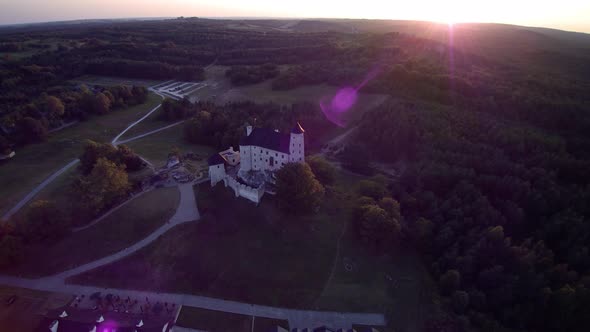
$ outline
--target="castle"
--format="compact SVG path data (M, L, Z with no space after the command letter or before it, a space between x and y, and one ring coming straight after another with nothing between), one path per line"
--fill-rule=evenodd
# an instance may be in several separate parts
M269 128L254 128L250 125L246 125L246 135L240 140L239 151L234 151L232 146L227 150L219 152L208 159L211 187L223 180L226 187L229 185L235 192L236 196L241 196L258 203L265 191L265 184L271 180L268 175L279 169L285 164L291 162L304 162L304 130L298 122L288 135Z

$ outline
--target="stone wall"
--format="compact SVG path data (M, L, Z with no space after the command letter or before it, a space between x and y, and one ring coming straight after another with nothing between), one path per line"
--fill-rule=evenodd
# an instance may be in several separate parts
M233 189L236 197L242 197L247 199L257 204L261 201L262 196L264 195L265 191L264 184L258 188L254 188L238 182L237 180L227 175L223 180L226 187L230 186L229 187Z

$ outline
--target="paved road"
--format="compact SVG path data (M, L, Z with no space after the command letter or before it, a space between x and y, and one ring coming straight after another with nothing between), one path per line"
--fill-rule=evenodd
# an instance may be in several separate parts
M122 298L129 296L133 298L149 298L151 302L165 302L233 313L288 320L291 326L300 327L314 327L325 325L334 328L351 328L353 324L357 324L377 326L384 326L386 322L383 314L367 313L348 313L321 311L313 311L290 309L250 304L208 297L185 294L163 293L117 289L111 289L69 284L52 283L39 279L35 280L0 276L0 284L17 287L46 291L67 293L75 295L85 294L87 296L96 292L109 293L118 295Z
M180 201L175 213L170 220L148 236L140 241L116 253L77 267L52 276L41 278L41 280L50 284L63 284L67 278L83 273L101 266L103 266L119 260L132 254L152 243L162 235L172 228L182 223L199 220L200 217L195 198L192 184L184 184L179 186L180 196Z
M70 168L78 163L80 161L77 159L72 161L51 175L36 187L7 212L2 216L2 221L5 222L14 214L19 210L33 198L50 183L56 178L62 174Z
M174 214L170 220L170 224L175 224L192 221L199 220L200 216L197 206L192 183L188 183L179 185L180 197L180 201L175 214Z

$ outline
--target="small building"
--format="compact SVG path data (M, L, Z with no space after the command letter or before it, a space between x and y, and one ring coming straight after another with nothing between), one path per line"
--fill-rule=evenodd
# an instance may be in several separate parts
M239 151L235 151L232 146L226 150L219 152L219 155L223 157L227 164L231 166L235 166L239 164L240 162L240 155Z

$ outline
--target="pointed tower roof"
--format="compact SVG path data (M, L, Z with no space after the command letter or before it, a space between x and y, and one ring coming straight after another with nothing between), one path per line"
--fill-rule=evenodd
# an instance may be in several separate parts
M298 134L303 134L305 131L302 127L298 121L291 131L291 133Z

